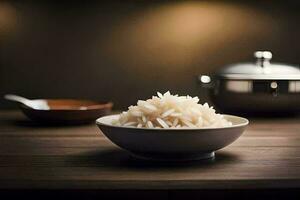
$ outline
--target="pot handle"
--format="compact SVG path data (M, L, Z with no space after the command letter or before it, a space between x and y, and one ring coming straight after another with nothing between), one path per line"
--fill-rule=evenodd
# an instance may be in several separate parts
M200 83L203 88L207 88L211 89L214 88L214 82L211 76L207 75L200 75L199 74L198 79Z

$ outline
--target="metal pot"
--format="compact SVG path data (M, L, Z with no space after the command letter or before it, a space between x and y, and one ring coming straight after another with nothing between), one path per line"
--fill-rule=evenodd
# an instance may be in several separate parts
M241 63L228 66L211 76L207 75L200 75L198 77L202 87L209 89L211 99L217 108L224 112L231 113L271 113L275 112L288 113L295 113L300 112L300 70L299 66L295 66L278 63L269 63L272 57L272 53L268 51L257 51L253 54L257 59L256 63Z

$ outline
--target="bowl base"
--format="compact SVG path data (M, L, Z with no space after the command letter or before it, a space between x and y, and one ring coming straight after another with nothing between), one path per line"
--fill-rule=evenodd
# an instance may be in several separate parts
M152 161L169 161L173 162L184 161L192 161L205 159L209 159L214 158L215 154L214 152L205 153L189 154L159 154L145 153L141 153L131 152L131 155L136 158L139 159L147 160Z

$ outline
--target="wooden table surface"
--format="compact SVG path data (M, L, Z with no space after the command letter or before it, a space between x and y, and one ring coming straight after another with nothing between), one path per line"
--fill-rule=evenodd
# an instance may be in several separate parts
M105 138L94 124L78 126L56 127L43 126L35 124L28 120L20 113L16 111L0 111L0 189L24 189L28 188L67 189L85 188L90 189L209 189L241 189L262 188L266 189L287 188L300 188L300 118L250 119L250 125L242 137L229 146L217 152L214 160L173 164L169 163L154 163L135 160L126 152L118 148Z

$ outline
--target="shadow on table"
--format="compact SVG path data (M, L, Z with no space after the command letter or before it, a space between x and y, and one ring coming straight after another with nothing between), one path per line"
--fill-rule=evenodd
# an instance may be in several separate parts
M77 126L75 127L81 126L85 126L90 125L96 123L94 122L81 122L83 123L78 122L72 123L73 122L64 123L42 122L33 121L28 119L17 119L19 120L14 120L12 121L13 125L21 127L41 127L39 128L46 127L44 128L51 127L68 127Z
M137 169L141 170L146 169L169 168L167 169L174 168L179 168L183 167L186 168L188 167L193 168L198 167L196 168L202 167L204 168L208 166L213 166L226 163L230 163L238 160L238 155L232 153L224 152L217 152L215 157L211 159L206 159L194 161L183 161L171 162L155 161L139 159L132 156L127 152L123 150L115 148L117 149L106 150L104 151L93 151L82 154L71 156L73 157L66 161L70 165L74 166L97 167L101 168L102 167Z
M66 123L67 122L61 123L53 122L51 123L43 121L34 121L28 118L23 114L19 111L20 112L16 112L12 111L13 112L7 112L7 114L2 117L0 121L0 125L11 126L21 127L30 128L40 128L63 127L78 126L93 125L96 123L93 121L90 122L82 121L82 123L81 123L77 121L74 123L70 122Z

